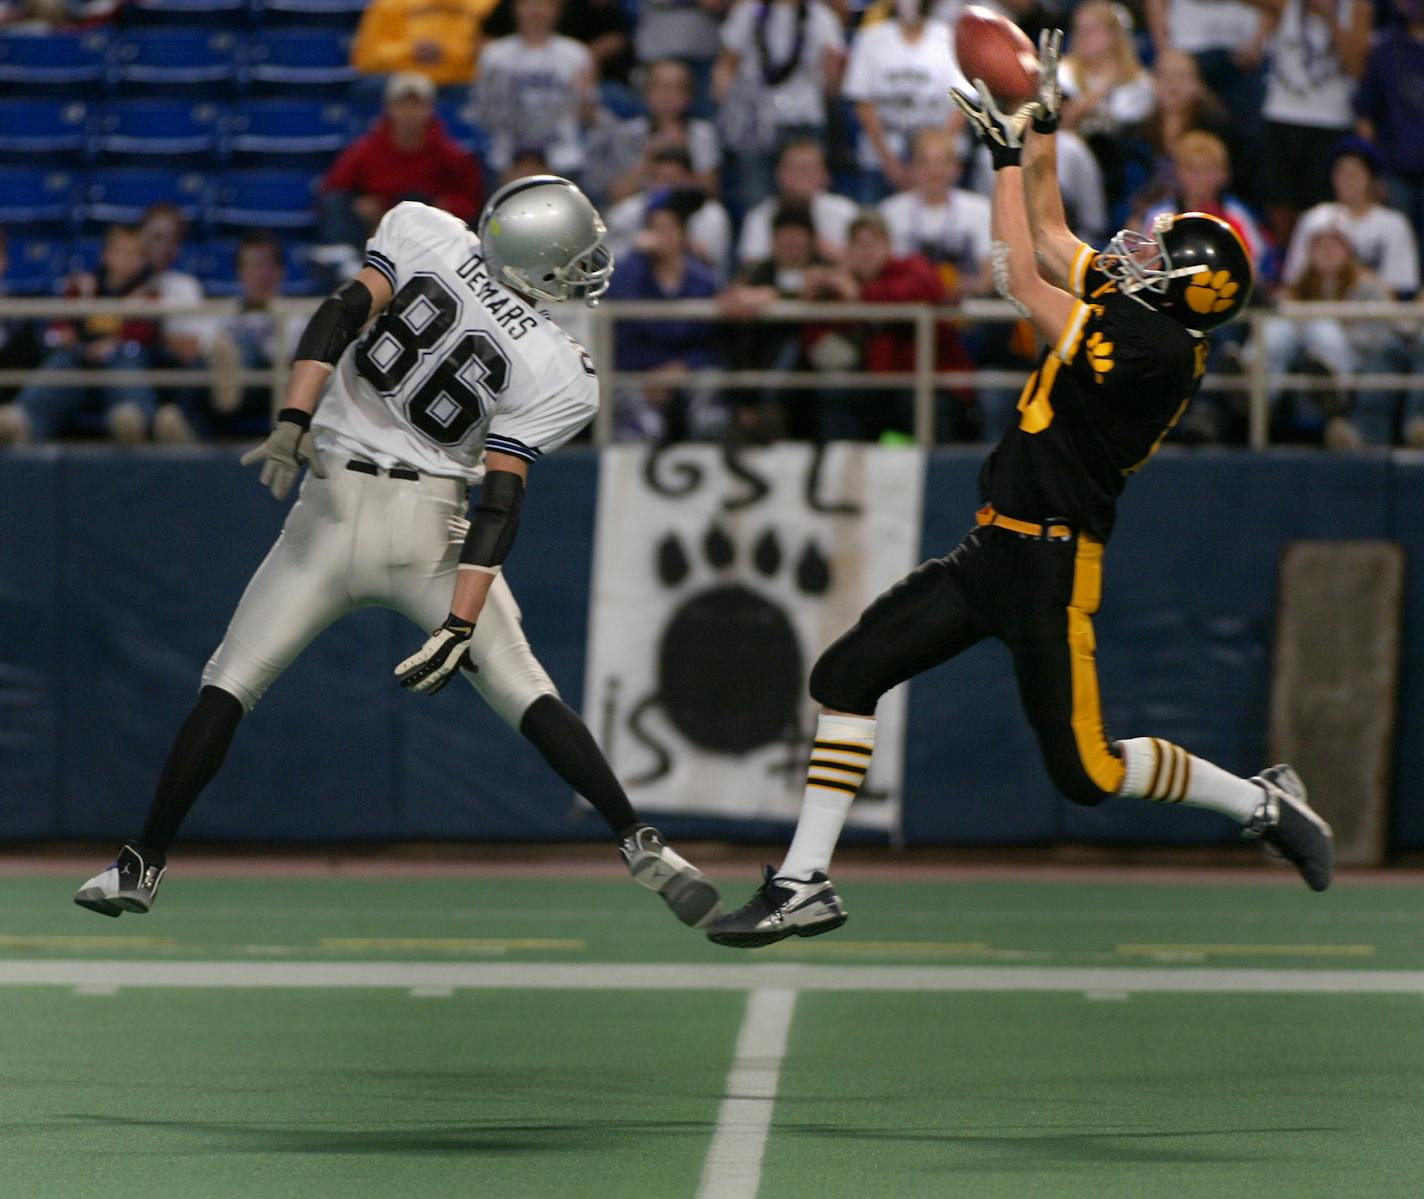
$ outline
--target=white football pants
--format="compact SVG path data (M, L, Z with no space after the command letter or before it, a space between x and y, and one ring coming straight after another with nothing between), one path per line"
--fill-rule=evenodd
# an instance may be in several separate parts
M452 479L427 476L408 481L349 471L343 458L327 456L329 479L323 480L308 472L278 539L244 591L223 640L205 667L201 682L230 692L250 711L273 682L328 625L357 608L382 605L403 613L427 634L441 625L449 613L467 521L465 484ZM558 691L526 641L515 598L503 576L496 576L468 651L478 670L462 672L500 716L515 729L534 700Z

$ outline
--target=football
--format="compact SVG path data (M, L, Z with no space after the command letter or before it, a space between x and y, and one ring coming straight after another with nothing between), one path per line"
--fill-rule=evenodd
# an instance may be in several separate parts
M1030 99L1036 91L1039 65L1035 48L1024 32L1006 18L984 7L970 6L962 12L955 25L955 50L960 68L969 81L982 80L1002 110L1008 111Z

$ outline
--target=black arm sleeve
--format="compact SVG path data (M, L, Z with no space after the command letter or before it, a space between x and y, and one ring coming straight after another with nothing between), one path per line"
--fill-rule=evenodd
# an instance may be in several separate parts
M460 557L461 564L485 567L497 567L502 564L514 542L525 490L523 479L517 474L507 471L489 471L484 478L478 503L473 510L470 524Z
M353 279L325 299L309 321L298 343L294 360L315 360L333 365L357 336L370 315L373 298L365 284Z

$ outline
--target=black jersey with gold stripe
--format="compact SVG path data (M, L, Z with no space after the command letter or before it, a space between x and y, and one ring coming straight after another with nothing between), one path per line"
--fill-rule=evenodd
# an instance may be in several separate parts
M1099 255L1083 244L1073 262L1071 288L1078 299L1056 343L1044 351L1018 402L1019 422L1007 432L979 474L981 497L1002 514L1032 521L1063 520L1106 541L1113 527L1116 501L1128 476L1147 462L1198 390L1205 367L1207 343L1175 320L1122 293L1099 268Z

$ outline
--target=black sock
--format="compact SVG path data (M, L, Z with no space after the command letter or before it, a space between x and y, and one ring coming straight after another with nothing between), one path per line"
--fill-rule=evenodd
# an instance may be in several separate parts
M623 789L583 721L561 698L545 694L528 707L518 729L539 751L555 772L596 808L620 839L641 823L633 810Z
M244 711L239 700L219 687L206 686L201 689L198 701L179 731L162 772L141 835L140 844L147 853L162 862L181 824L202 790L213 778L223 761Z

